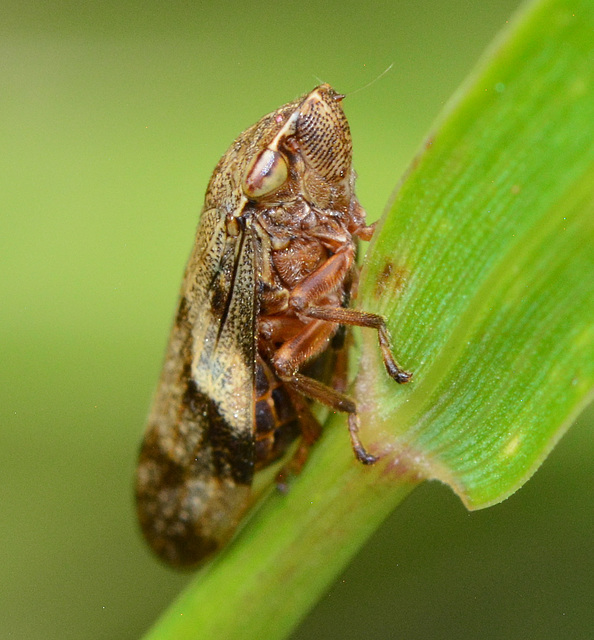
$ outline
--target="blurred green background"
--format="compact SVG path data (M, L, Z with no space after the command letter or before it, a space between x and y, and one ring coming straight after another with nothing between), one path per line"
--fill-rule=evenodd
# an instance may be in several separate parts
M130 487L136 455L206 184L214 165L236 135L267 112L326 80L346 94L364 86L394 62L391 72L344 102L353 132L359 196L373 218L377 217L439 110L516 7L515 0L427 1L289 3L256 1L249 3L55 2L3 3L0 25L0 143L1 343L0 512L0 638L137 638L190 578L160 565L147 551L136 530ZM592 539L594 495L592 410L585 413L528 485L502 505L469 515L446 487L425 483L381 528L292 638L589 638L594 628Z

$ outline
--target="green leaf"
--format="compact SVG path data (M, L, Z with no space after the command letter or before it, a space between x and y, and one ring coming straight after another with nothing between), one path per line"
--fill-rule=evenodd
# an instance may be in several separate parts
M355 390L362 412L362 438L372 452L385 454L372 468L354 463L343 416L334 416L302 473L286 496L272 490L226 551L203 569L146 638L284 638L388 513L424 478L438 478L451 484L468 506L476 508L497 502L519 487L540 463L591 396L594 388L594 251L594 6L586 1L559 0L533 3L516 19L447 108L401 186L368 255L360 286L359 307L385 314L403 365L414 372L414 382L399 388L383 371L373 331L362 332L361 366Z
M415 383L404 393L397 393L381 371L371 335L365 335L365 357L369 360L359 384L369 402L367 421L398 452L403 464L409 464L423 476L451 484L469 508L480 508L503 500L527 480L592 396L594 370L594 6L590 2L542 2L520 20L506 40L486 56L485 65L475 72L447 109L402 186L369 256L362 286L361 306L386 315L400 353L415 374Z

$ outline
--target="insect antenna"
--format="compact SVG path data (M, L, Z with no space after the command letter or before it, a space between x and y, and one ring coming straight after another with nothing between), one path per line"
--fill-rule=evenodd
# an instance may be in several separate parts
M349 97L363 90L365 90L374 84L387 74L393 67L395 63L393 61L386 69L373 79L363 86L345 94L344 95Z

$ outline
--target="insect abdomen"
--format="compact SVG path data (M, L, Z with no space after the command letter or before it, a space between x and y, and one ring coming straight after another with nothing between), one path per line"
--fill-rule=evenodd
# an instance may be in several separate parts
M270 368L259 356L256 363L255 404L255 462L256 470L263 468L283 455L292 442L301 434L301 428L296 411L290 396L286 388L272 372Z

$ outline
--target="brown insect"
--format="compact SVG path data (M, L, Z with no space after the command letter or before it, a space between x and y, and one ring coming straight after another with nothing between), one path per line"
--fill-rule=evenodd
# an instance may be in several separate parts
M376 314L346 308L356 274L356 239L370 240L374 227L365 225L365 213L354 193L351 133L341 105L343 97L325 83L304 96L277 109L240 135L217 165L209 183L191 257L187 267L163 370L140 453L136 490L139 521L147 541L161 558L176 566L192 566L222 546L229 539L249 505L253 473L279 458L299 434L303 438L291 465L296 469L303 464L308 449L321 431L309 408L310 399L347 414L354 456L365 464L376 462L359 440L356 402L325 382L321 370L334 367L334 352L330 346L342 324L376 329L386 371L400 384L411 378L394 360L384 319Z

